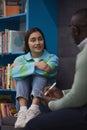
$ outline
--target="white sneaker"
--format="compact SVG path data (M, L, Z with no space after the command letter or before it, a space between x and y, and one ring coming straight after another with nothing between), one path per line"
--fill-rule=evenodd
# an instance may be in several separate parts
M33 109L28 109L26 113L26 117L25 124L27 124L27 122L39 115L41 112L39 109L31 110Z
M19 111L17 117L17 119L15 123L15 128L21 128L25 127L25 123L26 115L26 111Z

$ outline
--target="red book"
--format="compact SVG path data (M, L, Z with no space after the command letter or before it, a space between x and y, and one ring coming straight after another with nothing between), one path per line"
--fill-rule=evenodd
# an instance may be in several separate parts
M19 14L20 10L20 9L19 5L6 5L6 16L9 16Z

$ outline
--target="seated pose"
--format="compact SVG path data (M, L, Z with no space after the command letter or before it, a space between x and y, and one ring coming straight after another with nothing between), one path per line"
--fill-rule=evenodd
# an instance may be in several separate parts
M16 122L15 123L15 128L24 128L27 122L41 113L39 106L42 96L41 94L45 86L52 84L55 81L57 72L58 64L58 58L55 54L51 54L47 51L45 41L44 35L40 29L35 27L27 31L25 37L25 54L17 57L14 61L14 62L11 66L10 73L11 77L15 79L16 81L16 96L17 100L19 103L20 109L18 113ZM29 94L32 100L31 106L28 109L28 100Z
M48 90L47 94L44 94L43 92L43 101L47 104L51 111L52 112L45 113L47 114L40 115L37 117L33 119L28 122L25 128L25 130L66 130L87 130L87 8L86 8L78 10L74 13L71 19L71 29L72 35L74 39L76 44L77 44L81 51L77 56L75 73L74 78L74 80L71 89L67 90L61 90L57 88L49 89Z

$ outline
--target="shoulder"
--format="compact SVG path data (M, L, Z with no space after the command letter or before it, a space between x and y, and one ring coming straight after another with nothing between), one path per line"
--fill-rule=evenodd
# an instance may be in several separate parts
M47 55L49 57L53 57L57 58L59 57L55 54L51 53L46 50L44 50L44 55Z
M14 62L21 61L19 60L24 60L25 54L21 55L15 58Z
M79 67L81 67L81 69L84 68L84 67L87 68L87 46L84 47L83 50L77 55L77 60L76 63L77 63L77 67L79 65ZM85 66L83 67L83 66Z
M86 56L87 58L87 44L77 56L80 58L84 58L83 57L87 59Z

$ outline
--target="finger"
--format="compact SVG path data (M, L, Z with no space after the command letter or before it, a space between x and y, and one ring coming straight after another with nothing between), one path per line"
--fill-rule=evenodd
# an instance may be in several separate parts
M48 86L44 88L44 94L47 90L48 92L48 89L51 87L49 86Z

